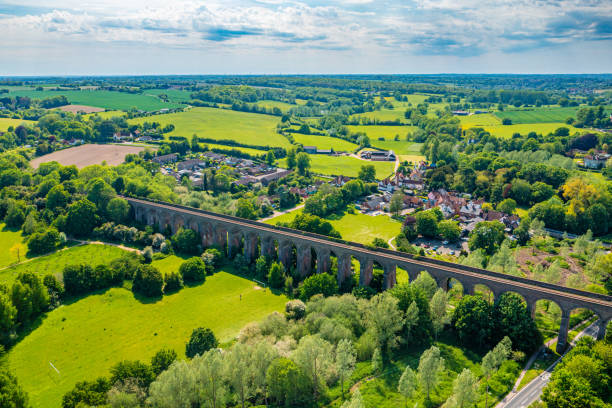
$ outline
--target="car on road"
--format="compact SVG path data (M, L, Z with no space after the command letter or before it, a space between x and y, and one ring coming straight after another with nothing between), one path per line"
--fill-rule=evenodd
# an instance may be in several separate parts
M441 243L444 245L448 245L449 243L450 242L446 240Z

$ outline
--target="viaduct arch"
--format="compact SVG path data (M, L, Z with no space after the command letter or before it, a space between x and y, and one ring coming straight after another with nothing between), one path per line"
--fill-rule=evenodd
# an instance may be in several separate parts
M169 203L158 202L128 197L124 197L132 207L134 216L140 222L162 228L169 227L174 234L181 226L189 227L200 234L203 247L214 245L224 249L232 256L239 252L244 254L247 261L252 262L260 254L266 256L276 256L285 266L291 261L291 250L295 245L297 256L297 268L301 276L305 277L314 272L320 273L330 271L332 253L336 256L338 263L338 286L351 276L351 257L356 258L360 262L359 285L366 286L372 278L372 268L374 261L382 266L384 271L384 288L393 288L396 282L396 268L404 268L412 281L423 269L431 274L442 288L452 278L461 283L465 293L472 294L476 285L484 285L490 289L496 298L506 292L516 292L524 298L528 308L534 313L537 300L551 300L558 304L562 312L557 351L562 352L566 349L570 312L577 308L590 309L598 318L598 338L603 338L607 324L612 318L612 296L603 295L494 272L486 270L412 255L381 248L373 249L357 243L334 239L316 234L266 224L259 222ZM316 271L312 270L312 253L316 254Z

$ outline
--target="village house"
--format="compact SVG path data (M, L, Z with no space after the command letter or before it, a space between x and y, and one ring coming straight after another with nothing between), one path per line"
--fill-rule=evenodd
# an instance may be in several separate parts
M363 212L378 211L382 211L386 202L385 201L383 196L379 195L373 195L366 196L366 199L361 203L360 207Z
M259 182L260 182L264 185L266 185L273 181L278 180L292 173L292 170L277 168L275 172L258 176L256 176Z
M378 161L395 161L396 157L395 153L391 150L385 151L365 150L360 153L361 158L369 160Z
M344 186L347 182L351 180L352 179L346 176L337 176L329 183L332 185L336 187L340 187Z
M584 156L584 167L592 169L598 169L603 168L606 164L607 160L611 157L610 154L604 153L593 153L595 154Z
M185 160L177 163L177 170L181 171L182 170L193 170L197 167L204 168L206 167L206 163L203 161L199 159L188 159L190 160Z
M175 163L178 159L178 154L176 153L172 153L170 154L159 156L157 156L151 159L154 162L160 164Z

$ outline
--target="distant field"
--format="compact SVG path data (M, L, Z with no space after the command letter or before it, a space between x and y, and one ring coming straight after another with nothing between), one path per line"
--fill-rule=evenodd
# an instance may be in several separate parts
M4 223L0 223L0 268L7 266L18 261L18 257L17 250L19 250L19 258L24 261L27 251L27 246L24 242L24 238L21 234L20 230L15 231L6 227ZM5 271L0 271L0 283L2 280L2 273Z
M125 112L116 110L111 110L113 111L106 111L89 114L83 115L83 117L88 119L97 115L103 119L109 119L113 117L122 117L127 115Z
M58 109L65 112L70 112L75 114L79 113L83 113L87 114L94 113L104 112L104 108L94 107L95 106L78 105L70 104L72 105L67 105L61 106L56 109Z
M339 231L343 239L364 244L370 244L375 237L384 239L385 242L398 235L401 229L401 223L385 215L375 216L370 216L358 212L354 214L345 213L340 216L334 214L325 218L328 221ZM290 222L300 212L296 211L265 221L268 224L274 225L278 222Z
M379 180L392 174L395 164L394 162L384 162L368 161L349 156L310 155L311 161L311 171L315 173L326 175L342 175L350 177L357 177L361 166L371 164L375 165L376 171L376 176ZM278 162L281 167L285 167L287 162L283 159Z
M32 125L36 123L37 122L26 120L20 119L4 118L0 118L0 131L7 131L9 127L11 127L15 128L20 125Z
M42 278L47 274L60 274L66 265L82 263L87 263L93 266L107 263L114 259L119 257L125 253L125 251L117 247L107 245L91 244L86 245L77 246L58 251L49 255L37 258L32 260L0 271L0 283L11 284L20 273L25 272L33 272L37 274ZM22 260L24 259L22 253Z
M351 115L351 119L360 118L377 119L381 121L391 121L399 119L403 123L408 123L404 115L405 109L399 108L393 109L383 109L359 114Z
M210 148L216 148L230 150L238 150L245 153L252 155L258 155L267 154L267 151L263 150L242 147L236 146L232 146L219 144L209 143L204 143Z
M495 112L495 114L500 120L507 118L511 119L513 124L544 123L564 122L569 117L575 117L579 107L545 107L540 108L535 108L520 110L506 110L502 112Z
M410 142L403 140L396 141L388 139L384 141L382 141L375 139L371 139L371 146L380 149L389 150L393 150L396 154L401 155L420 155L420 149L423 143L418 143Z
M494 126L501 125L501 120L493 114L486 113L488 114L476 114L468 116L457 116L461 123L463 129L467 129L473 127L477 127Z
M406 135L416 130L417 128L413 126L387 126L373 125L371 126L347 126L350 132L356 133L359 132L363 132L367 134L371 142L381 137L392 141L397 134L401 140L406 140Z
M272 100L262 100L255 102L256 105L271 109L271 108L278 107L281 111L286 112L290 109L295 107L298 105L295 105L284 102Z
M291 133L296 143L300 143L304 146L315 146L320 149L333 149L336 151L344 151L351 152L355 150L358 146L355 144L342 139L333 137L325 136L309 135L305 135L297 133Z
M79 381L93 380L101 376L108 376L110 367L120 361L140 359L147 362L160 348L170 348L176 351L180 358L184 358L185 345L193 329L200 326L211 328L220 341L225 342L234 338L245 324L259 320L273 311L282 311L287 300L285 296L274 295L268 290L260 289L251 281L224 271L207 277L205 283L194 287L187 287L176 293L155 301L142 302L135 299L131 291L121 288L113 288L51 311L42 321L41 325L8 352L8 365L15 373L21 385L28 393L33 406L39 408L55 408L61 406L61 397ZM50 362L60 371L59 376L50 366Z
M148 89L143 91L143 95L153 95L155 96L163 94L167 95L170 102L177 103L185 103L191 100L191 91L176 89Z
M155 121L164 126L168 124L175 124L175 130L168 135L183 136L189 138L195 133L200 137L221 140L234 140L245 144L281 147L289 147L290 143L286 138L275 131L279 118L269 115L240 112L223 109L197 107L184 112L153 116L134 119L128 122L132 124Z
M511 137L514 133L518 133L525 135L533 131L539 134L547 134L554 131L558 128L563 127L569 128L571 134L580 130L564 123L535 123L533 124L518 124L508 125L486 126L482 127L493 135L501 137Z
M20 91L10 92L8 96L27 96L31 98L41 99L64 95L69 101L72 104L84 105L119 110L128 110L134 107L141 110L148 111L157 111L164 108L175 108L181 106L179 103L167 103L152 95L140 94L131 94L123 92L89 90L77 91L72 90L68 91Z
M102 145L87 144L58 151L33 159L30 163L32 167L37 168L42 163L56 161L64 166L71 165L75 165L80 168L95 164L101 164L104 160L110 166L121 164L127 154L136 154L145 149L144 147L121 145Z

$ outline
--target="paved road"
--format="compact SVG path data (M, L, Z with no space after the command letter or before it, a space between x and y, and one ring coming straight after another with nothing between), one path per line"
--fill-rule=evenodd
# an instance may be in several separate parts
M540 398L543 389L548 383L552 372L556 364L564 357L561 357L545 371L533 380L521 390L508 402L504 404L498 404L498 408L503 406L505 408L525 408ZM581 336L587 335L596 338L598 330L596 325L597 321L596 321L576 336L572 342L572 346Z

